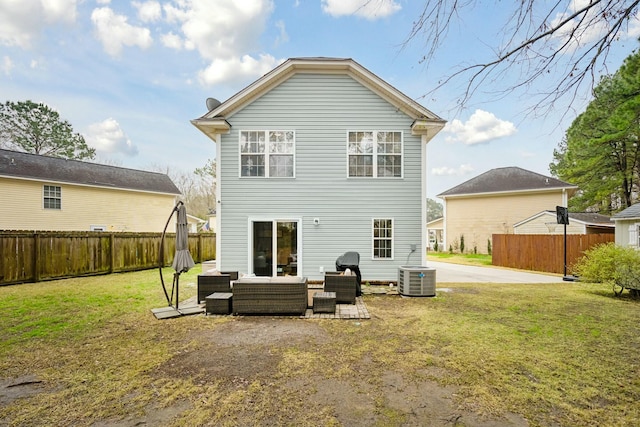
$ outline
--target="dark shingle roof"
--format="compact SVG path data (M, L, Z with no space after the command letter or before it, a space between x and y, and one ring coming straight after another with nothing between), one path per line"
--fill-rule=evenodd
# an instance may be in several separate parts
M590 225L605 225L610 226L614 224L609 216L596 213L583 212L577 213L570 212L568 213L570 221L572 219L583 222ZM555 214L555 211L552 212Z
M32 154L7 150L0 150L0 176L60 183L66 183L98 187L124 189L147 192L174 194L181 194L170 178L165 174L104 165L86 162Z
M569 188L577 190L577 186L565 182L552 177L546 176L517 167L504 167L490 170L457 186L437 195L439 197L474 194L510 192L540 190Z
M614 215L613 215L612 219L616 220L619 219L633 219L640 218L640 203L638 203L633 205Z

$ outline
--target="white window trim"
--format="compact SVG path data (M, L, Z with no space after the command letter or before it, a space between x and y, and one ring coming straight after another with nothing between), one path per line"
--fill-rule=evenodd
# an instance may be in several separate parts
M238 154L238 177L244 179L294 179L296 176L296 142L297 136L296 131L283 129L239 129L237 138ZM273 131L278 132L293 132L293 151L291 155L293 159L293 176L270 176L269 171L270 166L269 162L271 154L280 154L278 153L269 153L269 145L268 134ZM264 153L265 159L265 176L242 176L242 153L240 144L242 132L260 132L265 134L265 149Z
M297 251L297 276L302 278L303 266L303 246L302 242L303 236L303 223L302 218L288 217L282 217L268 216L262 217L248 217L247 228L248 238L247 263L249 271L254 271L253 250L254 245L253 226L254 222L273 222L273 235L277 235L277 222L297 222L297 240L298 244ZM276 248L277 244L274 239L272 250L272 253L277 253Z
M397 130L372 130L374 129L364 130L347 130L346 135L346 172L347 178L352 179L403 179L405 170L405 159L404 150L405 146L404 141L404 132ZM351 176L349 172L349 134L354 132L371 132L375 135L380 132L391 132L400 133L401 138L400 142L401 146L401 150L400 154L401 158L401 173L399 177L391 176L378 176L378 153L376 140L374 136L374 151L371 155L373 156L373 176ZM381 155L387 155L385 153Z
M376 217L371 219L371 259L374 261L393 261L395 257L395 222L394 218L384 217ZM374 231L374 225L376 220L391 220L391 228L392 234L391 239L391 258L381 258L375 256L375 241L376 239Z
M61 211L62 209L62 187L59 185L47 184L43 184L42 189L42 206L43 210L54 211ZM60 208L55 208L45 207L45 187L52 187L59 188L60 190Z

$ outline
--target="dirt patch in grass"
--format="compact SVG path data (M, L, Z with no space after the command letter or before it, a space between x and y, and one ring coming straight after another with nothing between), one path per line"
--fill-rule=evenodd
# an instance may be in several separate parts
M235 402L229 425L256 423L256 412L260 412L260 425L281 425L290 423L278 417L288 412L294 425L306 418L311 426L318 421L332 425L367 426L375 425L432 426L528 426L527 420L517 415L508 413L503 419L487 419L469 411L461 410L455 402L456 388L451 386L440 386L437 381L411 378L395 370L376 366L374 361L366 357L358 363L358 372L368 372L370 376L352 375L326 375L331 366L317 366L317 373L304 367L298 374L281 376L282 363L286 363L285 353L293 347L298 355L313 351L319 346L332 345L332 336L317 323L296 319L244 317L221 325L214 330L203 333L197 338L198 346L181 352L154 372L158 377L192 378L201 385L216 385L216 393L226 396L241 390L243 398ZM270 408L279 414L264 414L265 408L255 409L264 403L251 392L258 383L267 392L301 397L297 402L289 407ZM428 376L445 374L440 370L433 370ZM223 420L212 421L212 425L225 424Z

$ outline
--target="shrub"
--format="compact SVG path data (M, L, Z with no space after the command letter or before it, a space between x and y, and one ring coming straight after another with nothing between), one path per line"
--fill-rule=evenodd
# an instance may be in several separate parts
M487 252L490 256L492 253L492 246L491 239L487 239Z
M621 293L625 288L632 289L635 296L640 288L640 252L630 247L625 247L617 245L610 241L609 243L598 245L586 251L584 256L578 260L573 267L573 271L578 275L581 281L597 283L611 284L617 294ZM619 292L616 292L616 288L621 288Z
M460 253L464 253L465 246L464 235L461 235L460 238Z
M438 252L438 240L436 239L434 243L434 251L437 252Z

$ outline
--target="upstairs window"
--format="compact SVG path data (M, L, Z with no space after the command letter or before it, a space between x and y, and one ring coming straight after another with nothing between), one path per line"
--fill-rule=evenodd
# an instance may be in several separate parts
M349 164L348 171L349 177L402 177L402 154L403 150L402 137L402 132L353 131L348 133L348 158Z
M293 131L240 131L240 175L243 177L294 177L294 169L295 136Z
M43 205L44 209L52 209L61 210L61 186L44 185L43 190Z
M373 235L373 259L393 259L393 219L373 219L373 225L372 229Z

